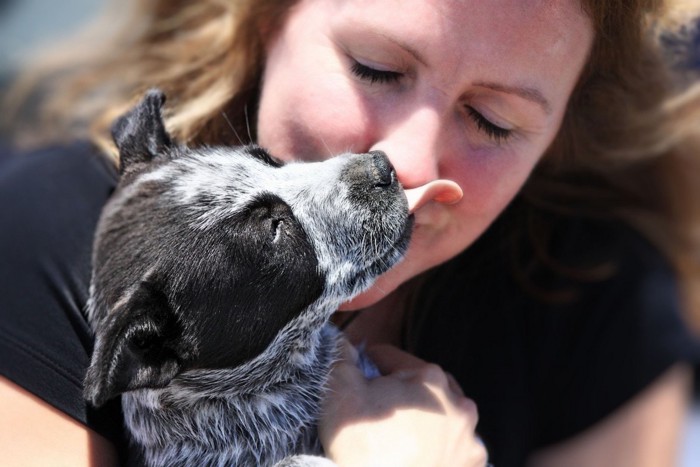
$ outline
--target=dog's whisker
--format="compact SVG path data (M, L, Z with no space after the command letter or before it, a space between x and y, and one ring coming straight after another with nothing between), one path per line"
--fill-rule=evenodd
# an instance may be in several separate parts
M328 153L327 156L330 158L334 156L335 155L331 150L328 144L327 144L323 135L319 134L319 136Z
M368 264L372 261L368 257L367 249L362 247L364 245L368 243L367 239L369 235L371 243L371 232L369 228L365 225L363 225L363 236L360 245L361 245L360 249L361 257L361 264Z
M375 282L374 288L375 287L382 295L386 296L387 295L387 291L381 287Z
M227 123L229 127L233 132L237 139L240 145L242 146L245 144L236 130L229 119L224 110L220 113Z
M246 126L248 135L249 141L253 142L253 139L249 120L248 109L248 104L244 104L244 113Z

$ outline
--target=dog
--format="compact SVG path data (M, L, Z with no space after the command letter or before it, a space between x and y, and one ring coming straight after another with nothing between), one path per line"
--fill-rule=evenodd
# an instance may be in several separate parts
M120 154L119 183L102 212L94 239L87 318L95 334L95 345L84 383L84 397L97 408L111 398L120 396L134 454L131 463L162 466L227 465L327 465L331 462L321 458L316 426L325 385L338 351L340 332L328 322L337 307L368 288L378 276L399 262L407 250L413 223L402 188L385 153L343 154L323 162L282 164L260 146L189 148L174 141L165 129L161 113L166 97L158 90L150 90L139 104L113 124L112 135Z

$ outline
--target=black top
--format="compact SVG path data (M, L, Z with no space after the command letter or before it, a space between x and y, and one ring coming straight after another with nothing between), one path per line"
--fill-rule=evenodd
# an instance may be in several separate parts
M467 252L438 270L417 307L430 312L417 329L415 348L419 355L451 371L480 408L479 430L497 467L521 465L530 451L571 436L606 416L678 361L700 361L698 349L681 323L675 279L669 267L655 249L626 227L567 219L559 223L552 239L555 254L564 266L586 266L583 280L543 269L528 269L528 281L514 280L510 249L500 247L500 238L510 232L505 215ZM5 151L0 154L0 341L0 373L117 444L118 450L124 447L120 407L116 400L98 411L88 408L82 398L82 381L93 343L83 312L88 293L92 237L100 210L116 184L116 171L87 144L49 149L30 154L12 155ZM530 291L555 292L553 300L543 300ZM607 266L595 281L591 277L604 259Z
M0 373L59 409L122 446L122 417L118 401L106 405L98 411L89 408L82 398L82 381L89 362L93 341L83 310L88 294L92 237L102 207L116 184L116 171L87 144L78 144L70 147L46 149L32 154L12 154L6 149L0 151L0 260Z

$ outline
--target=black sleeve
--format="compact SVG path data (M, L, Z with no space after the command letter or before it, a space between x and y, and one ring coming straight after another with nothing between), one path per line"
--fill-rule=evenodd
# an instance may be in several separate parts
M83 313L89 285L92 236L102 206L110 194L116 182L115 172L108 162L87 144L77 144L66 147L46 149L29 154L11 154L6 149L0 158L0 288L0 373L65 413L111 440L119 448L122 443L122 424L119 403L114 403L98 411L87 406L82 397L82 382L92 348L93 338Z
M503 238L513 234L506 224L495 224L471 249L436 272L417 302L420 319L414 350L426 360L436 362L455 375L467 395L478 404L480 417L478 430L485 440L495 466L523 466L531 452L574 436L605 418L648 386L673 364L681 361L696 362L700 359L697 341L683 323L677 280L665 258L644 239L627 227L618 224L571 221L560 227L545 267L536 267L526 261L515 261L531 243L521 242L518 251L504 245Z

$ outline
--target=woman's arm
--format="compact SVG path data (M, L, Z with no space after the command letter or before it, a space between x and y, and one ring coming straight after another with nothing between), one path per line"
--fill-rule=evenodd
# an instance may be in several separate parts
M687 365L677 364L656 380L652 385L610 416L585 432L570 440L536 453L528 464L532 467L567 466L574 467L602 466L607 465L621 467L652 467L677 465L677 455L679 451L683 426L690 398L692 369Z
M347 344L343 360L337 364L331 378L329 394L320 426L320 438L328 456L342 466L378 466L391 465L428 467L433 466L458 466L483 467L486 463L486 452L474 431L478 418L476 406L473 401L465 397L452 377L436 365L431 364L389 345L376 346L368 352L383 376L367 381L354 363L351 347Z
M9 466L36 466L59 465L82 466L118 466L117 454L112 444L101 436L4 377L0 376L0 451L2 455L2 464Z

